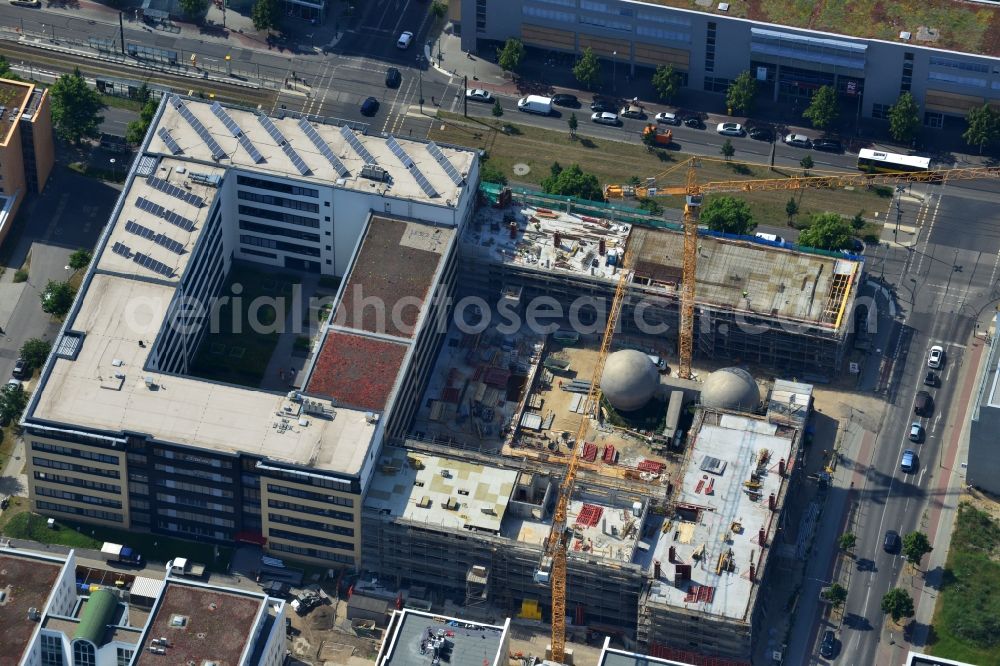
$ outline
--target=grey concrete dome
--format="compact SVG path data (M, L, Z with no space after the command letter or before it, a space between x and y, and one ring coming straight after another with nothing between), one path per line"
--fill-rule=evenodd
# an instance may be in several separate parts
M658 370L647 354L634 350L621 350L608 356L602 375L600 388L611 406L620 411L633 411L644 407L654 395L659 385Z
M718 370L710 374L704 383L701 392L701 402L703 406L731 410L750 411L758 407L760 400L760 391L752 375L744 369L736 367L731 367Z

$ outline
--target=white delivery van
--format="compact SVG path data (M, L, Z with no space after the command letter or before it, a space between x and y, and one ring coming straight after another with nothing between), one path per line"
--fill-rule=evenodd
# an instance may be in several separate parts
M520 99L517 104L519 111L544 115L550 115L552 111L552 98L535 95L529 95Z
M755 233L755 237L759 239L776 243L783 243L784 239L780 236L774 234L762 233Z

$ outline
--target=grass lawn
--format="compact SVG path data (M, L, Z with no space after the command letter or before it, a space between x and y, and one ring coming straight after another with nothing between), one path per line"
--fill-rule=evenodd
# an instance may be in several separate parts
M214 545L172 538L167 536L112 529L100 526L71 522L56 518L56 529L47 528L47 517L25 511L13 515L2 528L3 536L77 548L100 550L105 541L131 546L148 559L158 562L164 562L175 557L187 557L196 562L204 564L211 570L227 571L231 560L233 549L219 546L219 558L214 558Z
M234 319L234 306L231 298L222 306L218 318L219 330L207 333L191 367L191 374L212 380L254 387L259 385L280 336L278 332L255 331L250 324L254 322L274 328L276 313L275 308L266 302L252 314L255 300L261 297L278 300L280 311L291 307L292 284L296 279L290 275L260 272L235 263L220 294L233 295L231 286L238 283L243 288L239 295L241 308Z
M439 112L440 122L435 123L428 137L434 140L488 150L490 163L502 171L510 181L541 189L540 181L548 175L552 162L557 161L564 167L576 162L587 172L595 174L601 184L625 183L632 177L656 176L659 187L684 185L686 173L684 162L691 155L678 151L648 151L644 145L586 137L570 140L568 132L515 125L513 134L505 135L483 121L463 118L459 115ZM885 203L875 190L809 189L795 192L783 191L741 193L737 195L749 203L757 223L781 226L786 223L785 205L793 193L799 205L799 215L804 217L813 212L838 212L851 217L860 210L883 210ZM700 158L699 182L772 178L800 175L801 171L783 168L777 172L770 171L766 165L754 165L724 160L720 159ZM673 196L656 199L666 208L683 208L683 197ZM512 167L518 163L527 164L531 170L525 176L515 176ZM824 175L821 171L811 170L811 175Z
M1000 523L966 502L960 505L933 622L933 638L930 653L936 656L976 664L1000 664Z

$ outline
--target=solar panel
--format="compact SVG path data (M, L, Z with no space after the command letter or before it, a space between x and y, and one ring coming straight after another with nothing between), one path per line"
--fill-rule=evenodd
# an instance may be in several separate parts
M171 211L166 210L165 208L142 197L137 197L136 205L139 209L152 214L163 219L187 232L194 231L195 227L194 223L188 219Z
M194 223L188 219L171 211L167 211L167 214L163 217L166 221L180 228L185 231L190 232L195 229Z
M409 171L426 196L433 198L439 196L438 192L431 184L422 172L399 144L394 137L390 136L387 140L387 144L392 152Z
M193 205L200 207L204 204L203 198L187 191L155 176L147 176L146 183L155 189Z
M133 257L134 262L158 274L168 277L173 276L173 269L165 264L156 260L144 253L136 252Z
M211 107L212 112L221 120L227 128L249 154L254 163L260 163L265 160L254 145L239 126L225 110L219 102L214 102Z
M161 206L143 197L138 197L136 201L136 205L141 211L148 212L158 217L163 217L165 213L165 209Z
M464 181L464 179L447 157L433 141L427 144L428 151L443 169L455 185L461 185Z
M227 157L227 155L201 122L197 119L186 105L181 99L174 97L172 101L173 106L178 112L191 126L210 150L214 159L218 160Z
M112 245L112 250L114 253L127 258L131 256L131 252L130 248L126 245L120 242L115 242L113 246Z
M342 136L356 153L364 160L365 164L378 164L377 160L371 154L364 146L351 129L346 126L341 126L339 131Z
M160 127L157 133L167 146L173 155L177 155L183 152L180 147L172 136L167 128Z
M301 130L303 131L313 144L328 161L338 173L340 177L345 178L350 176L350 172L335 154L323 138L318 133L316 129L305 118L300 118L298 123Z
M150 229L131 220L126 222L125 227L126 231L137 235L143 238L152 240L156 237L156 233Z
M155 243L177 254L183 254L184 250L183 244L163 234L158 234L152 239Z

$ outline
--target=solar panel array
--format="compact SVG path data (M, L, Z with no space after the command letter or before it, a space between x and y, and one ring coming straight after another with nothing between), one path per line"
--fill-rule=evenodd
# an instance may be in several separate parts
M351 129L346 126L341 126L339 131L342 136L356 153L364 160L365 164L378 164L377 160L371 154L364 146Z
M180 147L172 136L167 128L162 127L158 129L158 134L167 146L173 155L177 155L183 152Z
M232 118L222 107L219 102L214 102L211 107L212 112L221 120L233 136L237 138L239 142L247 152L255 163L260 163L265 160L263 157L236 122Z
M280 131L267 115L258 115L257 119L276 143L281 147L283 151L301 175L305 176L311 173L310 169Z
M227 157L227 155L201 122L197 119L186 105L181 99L174 97L172 101L173 106L178 112L191 126L210 150L214 159L218 160Z
M155 176L149 176L146 180L147 184L159 191L198 207L202 207L204 203L203 198L187 191Z
M131 220L126 222L125 227L126 231L134 234L146 239L151 240L155 238L157 234L152 230Z
M350 176L350 172L337 156L335 155L330 147L308 120L300 118L298 123L301 130L303 131L313 144L328 161L338 173L340 177L345 178Z
M161 218L185 231L190 232L195 229L194 223L190 220L171 211L167 210L163 207L142 197L137 197L136 205L140 210L151 213L156 216Z
M126 245L120 242L116 242L112 247L112 252L119 255L127 258L131 256L131 249Z
M132 257L134 262L152 271L165 277L171 277L174 272L172 268L164 264L141 252L136 252Z
M465 180L448 158L433 141L427 144L428 151L443 169L455 185L461 185Z
M387 140L387 144L392 152L409 171L423 191L427 197L438 197L438 193L425 176L396 140L394 137L390 136Z
M159 234L150 229L131 220L128 220L125 226L126 231L134 234L151 241L177 254L181 254L185 251L183 244L161 233Z

